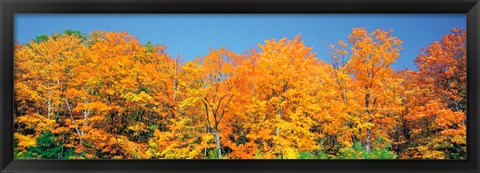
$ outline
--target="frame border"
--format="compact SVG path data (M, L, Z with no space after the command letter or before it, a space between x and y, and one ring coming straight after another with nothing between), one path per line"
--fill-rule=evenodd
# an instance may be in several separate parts
M1 54L0 69L0 113L0 172L4 173L23 172L150 172L176 172L180 173L195 172L260 172L264 173L275 172L334 172L338 173L355 172L385 172L398 173L402 172L443 173L467 173L480 172L480 154L478 148L480 144L479 132L480 120L477 115L480 113L478 89L480 85L479 74L480 63L479 59L480 23L480 5L479 0L398 0L391 1L373 0L246 0L176 0L87 0L83 1L75 0L68 1L64 0L0 0L1 43L0 50ZM427 13L466 13L467 27L467 149L468 156L467 160L301 160L165 160L13 160L13 74L14 16L17 13L164 13L283 13Z

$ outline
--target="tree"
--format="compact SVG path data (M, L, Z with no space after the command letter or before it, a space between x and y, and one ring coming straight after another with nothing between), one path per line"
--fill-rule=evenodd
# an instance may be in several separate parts
M355 98L357 102L363 104L363 109L356 112L359 117L357 127L360 133L363 133L366 152L369 153L371 148L371 141L376 137L373 135L382 136L388 136L383 133L390 129L396 123L398 114L402 109L400 104L401 100L396 91L402 79L394 77L394 71L391 66L399 56L400 46L402 42L396 37L391 36L392 30L388 31L377 29L370 33L364 28L354 28L351 35L349 37L349 41L352 45L352 54L347 64L348 71L353 75Z
M202 62L203 74L206 74L202 78L204 87L200 91L200 96L201 104L205 112L204 115L206 121L210 132L211 132L215 139L218 154L218 158L222 158L222 155L220 139L221 120L228 116L235 116L230 111L241 90L240 80L242 75L237 73L241 65L242 56L241 56L223 48L217 50L212 50L208 55L204 57Z
M67 98L65 92L70 87L68 84L72 79L73 75L71 69L75 66L82 64L86 58L84 53L88 50L81 39L74 35L67 35L61 36L56 34L49 36L44 40L40 42L32 42L17 49L15 73L16 76L15 85L18 90L16 90L17 115L23 115L27 117L19 116L15 118L20 123L22 118L33 118L28 121L49 121L59 119L63 116L74 118L66 109L69 108ZM46 123L53 125L48 130L57 133L70 133L68 129L61 128L55 129L56 127L63 126L56 123ZM69 128L74 129L81 141L81 133L77 124L74 122L68 125ZM34 130L37 138L44 130ZM75 141L67 140L70 144ZM32 131L26 131L27 135ZM45 116L45 119L40 116Z
M52 132L48 131L45 131L40 137L36 139L35 145L30 146L28 152L19 154L17 153L16 157L20 158L33 159L31 158L42 159L69 159L74 158L76 157L76 153L74 153L73 148L65 147L60 144L56 141L56 138Z
M319 145L314 141L320 136L311 130L317 123L313 117L317 114L319 109L311 104L318 103L314 95L316 91L306 91L315 86L314 82L321 82L323 75L314 69L323 69L323 63L318 62L310 48L306 47L299 35L292 40L288 40L284 38L280 40L269 40L265 41L265 45L259 45L260 51L255 60L254 73L251 78L253 85L252 106L249 111L254 111L249 113L250 120L247 127L251 129L249 134L246 136L256 143L257 147L262 154L264 158L286 158L297 155L301 151L312 151L319 148ZM325 83L316 83L322 86Z
M460 29L452 29L451 33L446 35L438 42L434 42L425 48L415 60L419 72L410 72L409 74L413 78L409 81L410 85L409 90L405 98L409 107L408 112L404 117L412 123L408 124L412 132L410 135L411 140L409 149L403 157L426 158L466 158L466 86L466 34L464 30Z

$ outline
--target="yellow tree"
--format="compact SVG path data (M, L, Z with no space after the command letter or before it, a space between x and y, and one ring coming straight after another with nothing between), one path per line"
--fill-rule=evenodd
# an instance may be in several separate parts
M354 28L348 40L352 45L352 54L347 64L348 70L353 76L355 98L358 103L362 103L363 109L355 113L360 117L356 127L364 136L364 141L366 152L369 153L371 149L371 141L376 137L388 137L385 133L392 125L396 123L396 118L401 110L401 100L397 93L401 79L395 77L394 72L391 66L400 55L399 53L401 44L401 40L391 35L392 30L388 31L377 29L370 33L364 28ZM381 125L386 123L387 126Z
M95 146L93 150L100 150L105 153L116 155L129 155L119 148L123 146L133 146L132 141L143 143L148 141L148 134L151 128L166 125L168 117L174 116L173 103L173 62L165 51L165 47L153 45L143 45L136 39L126 33L106 32L92 32L89 41L90 46L89 63L75 68L77 76L76 80L72 81L73 88L69 90L72 96L71 103L74 112L84 115L82 119L77 121L90 126L99 126L106 130L83 128L89 131L89 142L96 143L100 142L91 134L103 134L114 139L101 142L105 145L88 145ZM147 146L140 145L137 147L145 149ZM141 155L137 153L132 154L136 157Z
M63 33L45 37L44 39L30 42L28 45L18 49L15 55L16 63L16 77L15 82L18 107L17 115L19 115L17 123L20 123L22 118L28 117L33 115L30 120L43 121L49 121L59 119L63 116L69 117L70 120L75 119L68 104L67 90L70 88L69 83L73 77L72 68L85 62L86 54L88 50L83 38L74 34ZM60 123L61 128L51 128L48 130L60 135L64 141L69 143L65 145L72 145L76 142L70 139L70 129L72 129L76 135L73 139L78 139L81 144L82 141L81 136L82 134L76 122L63 124L66 122L61 120L56 126ZM45 119L38 117L38 115L45 116ZM39 130L37 136L43 131ZM31 109L23 109L29 107Z
M203 81L203 87L200 91L199 95L202 106L204 110L204 116L208 125L209 130L215 138L218 158L222 158L220 132L222 124L221 123L223 118L235 115L231 111L234 104L233 103L237 101L237 97L241 94L240 91L242 86L240 84L242 76L237 73L241 65L243 56L236 54L224 48L217 50L212 50L207 56L203 57L202 66L204 72Z
M332 102L334 106L329 109L330 114L334 115L335 121L336 123L330 128L333 133L337 135L337 141L345 147L352 147L352 144L359 141L359 137L358 130L354 128L357 126L358 118L356 113L362 106L355 100L353 79L349 71L347 64L349 60L347 48L347 44L341 40L335 45L330 45L330 59L331 68L326 70L334 81L330 84L334 87L328 90L336 94L327 101ZM339 152L335 150L331 152Z
M250 122L246 125L252 132L246 136L254 141L263 158L296 158L302 150L308 152L318 149L319 145L315 141L319 136L311 130L317 124L314 117L322 109L317 106L310 106L313 104L322 104L318 102L319 98L315 96L315 91L307 91L310 89L317 88L325 83L322 78L322 72L316 70L324 69L322 62L321 64L312 52L311 54L311 48L306 47L299 35L292 40L288 40L284 38L280 40L269 40L265 41L265 45L259 45L260 49L259 55L254 55L255 59L254 75L250 76L252 81L252 105L248 110ZM316 86L314 82L319 82Z
M408 72L411 77L409 91L406 100L409 107L406 117L410 122L409 125L411 132L411 139L410 143L420 145L417 147L410 147L403 157L426 158L466 158L466 54L466 34L464 30L454 28L451 33L444 36L440 41L436 41L425 48L415 60L415 62L418 68L418 72Z

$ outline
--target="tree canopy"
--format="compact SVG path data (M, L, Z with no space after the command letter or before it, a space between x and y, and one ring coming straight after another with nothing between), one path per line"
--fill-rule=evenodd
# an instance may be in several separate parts
M424 48L414 61L418 70L397 70L391 67L400 56L402 40L394 36L393 30L353 28L345 43L341 40L330 46L330 55L318 55L306 45L300 35L292 39L268 40L241 54L231 51L224 47L210 50L208 55L188 61L170 55L165 46L148 42L144 44L128 33L97 31L85 34L79 31L67 30L60 34L38 36L26 45L16 44L14 52L15 122L15 158L38 159L466 159L466 34L464 30L455 28L448 34Z

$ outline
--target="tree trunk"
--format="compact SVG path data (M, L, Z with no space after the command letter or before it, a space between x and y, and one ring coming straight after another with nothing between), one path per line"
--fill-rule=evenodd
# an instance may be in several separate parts
M51 100L49 97L47 103L48 103L47 110L47 118L50 119L50 115L52 111L51 110Z
M173 95L174 93L173 98L174 102L178 101L177 100L177 95L178 83L178 79L179 63L177 59L176 57L174 61L175 61L174 65L175 63L174 67L175 65L175 73L173 87L174 90Z
M215 131L215 139L217 146L218 155L218 159L221 159L222 157L220 145L220 143L219 132L217 128Z
M280 108L281 106L280 110L278 110L277 114L280 120L282 118L283 112L283 108L281 105ZM277 126L275 130L275 136L278 136L279 134L279 127Z
M366 133L367 131L367 135L366 139L365 144L366 153L369 154L370 152L371 145L370 144L371 133L369 128L367 128ZM369 107L370 95L368 92L365 97L365 106L366 110L365 112L367 116L368 119L367 122L370 123L370 117L369 117L371 112L369 111Z
M205 127L205 133L208 133L209 131L207 125L203 126ZM207 156L207 148L204 148L204 155ZM202 139L203 141L203 138Z
M370 152L371 146L370 142L370 138L371 134L370 129L367 129L367 134L365 148L366 146L366 153L369 154Z
M83 113L84 113L83 116L83 126L86 126L87 124L87 120L89 116L90 112L90 111L88 108L84 110ZM81 134L79 135L83 136L84 134L84 130L80 130ZM83 103L88 104L88 100L84 100L86 101Z
M79 142L81 146L83 143L83 141L82 136L83 138L82 134L83 135L80 131L78 127L78 125L75 120L73 116L72 108L71 107L69 103L67 98L65 96L65 100L67 108L68 108L70 117L72 122L74 123L75 127L74 127L79 136L80 142Z
M288 89L288 82L286 82L283 87L281 99L280 104L280 108L277 112L277 114L279 117L279 119L281 119L283 115L283 109L284 109L282 105L281 105L285 100L285 96L283 95ZM275 130L275 135L278 136L279 134L279 130L278 125Z

